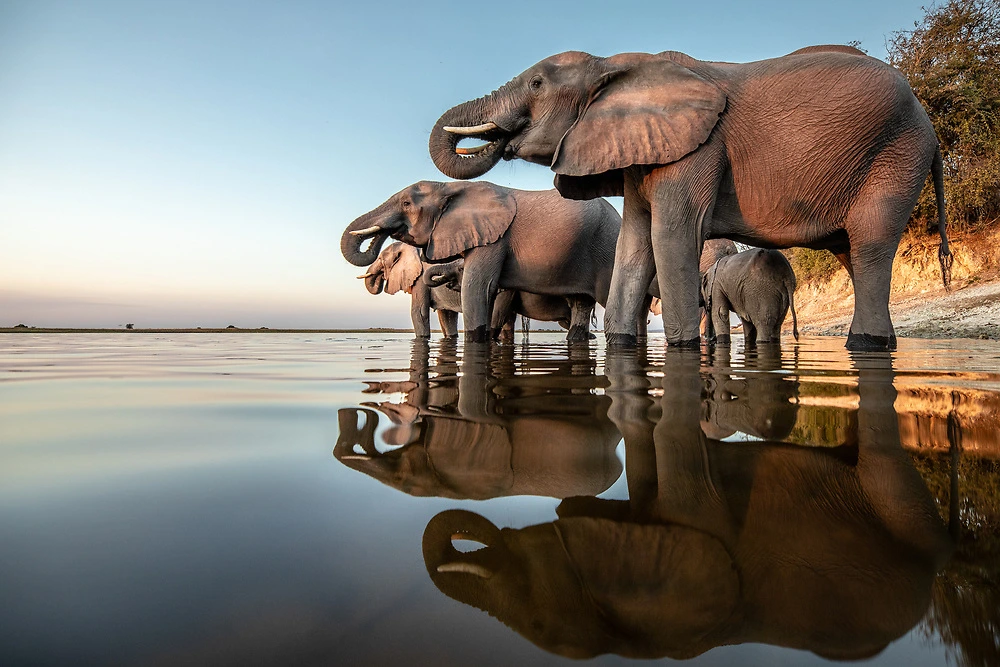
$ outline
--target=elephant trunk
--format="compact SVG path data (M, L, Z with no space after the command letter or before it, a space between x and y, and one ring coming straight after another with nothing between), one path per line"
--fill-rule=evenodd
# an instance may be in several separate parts
M341 251L346 260L356 266L368 266L375 261L384 243L398 227L395 196L377 208L355 219L344 231L341 241ZM365 252L360 249L367 239L371 239L371 243Z
M499 162L514 131L515 106L510 93L513 86L509 83L489 95L455 106L444 113L432 129L429 140L429 151L434 163L443 174L456 179L470 179L483 175ZM461 139L470 137L482 140L483 144L470 148L458 147Z
M378 455L374 442L375 434L379 420L378 415L375 411L365 408L342 408L338 412L339 436L333 451L334 457L341 461L360 460L367 460ZM358 428L358 412L362 415L364 419L362 427ZM359 447L364 453L356 451L355 446Z
M442 512L431 519L424 532L422 546L425 565L432 580L447 594L467 601L470 588L475 589L501 569L506 550L500 529L487 519L473 512L455 509ZM457 538L481 543L484 548L464 553L457 550L452 542Z
M385 277L384 273L385 269L383 259L379 259L371 265L363 276L359 276L364 280L365 287L369 292L374 295L380 294L383 290L385 282Z
M460 289L461 285L464 262L463 258L443 264L435 264L427 265L422 277L424 283L431 287L437 287L446 285L456 290Z

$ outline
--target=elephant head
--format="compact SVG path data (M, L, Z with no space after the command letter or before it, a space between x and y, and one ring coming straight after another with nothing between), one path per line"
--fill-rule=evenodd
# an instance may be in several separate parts
M578 199L623 195L623 169L635 165L668 164L679 160L705 142L726 106L727 96L718 86L691 70L695 61L680 54L622 54L603 59L581 52L567 52L544 59L487 96L454 107L443 114L430 133L429 150L436 167L452 178L468 179L482 175L502 159L519 158L553 168L556 186L565 197ZM472 147L458 146L462 138L474 138L485 142Z
M546 650L571 658L589 658L609 652L633 658L690 658L715 645L714 636L728 621L739 601L740 581L731 557L719 540L684 526L654 526L590 516L570 517L518 530L500 529L479 514L461 510L449 510L432 517L423 535L423 555L428 574L439 589L451 597L485 611ZM453 539L479 543L483 548L462 553L454 547Z
M423 281L430 287L435 287L446 286L456 290L460 290L461 285L464 272L464 260L460 258L450 262L430 265L426 267L423 277Z
M398 192L378 207L354 220L346 229L341 239L341 249L345 259L359 267L373 262L386 239L390 237L424 249L424 257L430 261L438 261L454 257L472 248L495 242L505 233L516 213L516 200L504 189L489 183L446 183L421 181ZM369 238L372 242L366 250L360 250Z
M418 250L412 246L399 242L390 245L380 252L376 261L369 266L365 274L358 277L364 281L367 290L372 294L380 294L384 287L388 294L395 294L400 291L411 293L413 287L421 276L423 269Z

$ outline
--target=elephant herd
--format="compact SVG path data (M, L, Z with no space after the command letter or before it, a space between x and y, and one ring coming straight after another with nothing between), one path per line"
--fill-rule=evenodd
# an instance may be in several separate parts
M945 229L942 157L932 124L901 72L851 46L810 46L781 57L749 63L703 62L678 52L626 53L604 58L570 51L545 59L486 96L452 107L435 122L428 141L431 158L444 175L458 179L479 178L501 160L520 159L549 166L555 173L555 190L540 192L512 190L484 182L419 182L401 191L350 224L342 237L342 253L353 265L370 266L364 277L370 290L384 281L413 294L413 319L416 336L429 336L428 308L437 308L444 335L456 335L455 312L462 311L467 339L481 342L500 335L516 314L561 323L571 341L587 339L594 304L605 306L604 330L609 345L635 346L645 335L649 304L658 297L666 341L671 346L696 346L700 343L699 310L707 306L709 342L728 342L727 308L740 315L748 342L777 342L795 283L789 267L774 250L760 250L707 271L701 264L705 245L713 240L735 241L763 249L802 247L831 251L850 274L855 294L854 314L846 344L852 350L894 350L896 341L888 307L892 263L902 234L928 174L932 175L938 206L939 258L946 287L951 259ZM380 250L389 237L419 250L398 280ZM624 196L623 219L603 198ZM440 262L452 265L436 279L430 269Z
M843 439L832 440L822 407L811 405L795 373L742 372L729 366L729 355L701 354L669 349L655 365L643 350L609 349L601 376L588 349L571 349L566 359L514 357L514 349L467 346L460 363L456 344L445 340L431 358L427 341L415 341L407 381L369 383L367 394L385 399L339 410L340 433L333 454L342 463L410 496L479 500L515 495L547 496L560 500L553 521L504 529L477 513L457 508L437 512L427 523L422 540L423 561L434 585L449 597L484 611L545 650L581 659L607 653L636 658L689 658L721 645L756 642L807 650L830 659L861 659L875 655L918 623L930 603L933 577L950 555L953 545L932 497L901 444L890 357L877 356L857 366L859 408L843 421ZM780 352L761 348L752 359L756 371L782 369ZM599 498L624 474L627 500ZM380 412L392 425L377 433ZM460 540L479 544L477 549L456 548ZM623 438L624 457L615 453Z

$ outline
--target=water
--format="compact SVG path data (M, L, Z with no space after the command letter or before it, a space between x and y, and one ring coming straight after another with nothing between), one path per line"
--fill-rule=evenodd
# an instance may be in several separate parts
M655 338L646 353L608 353L602 341L570 348L553 334L532 334L530 345L489 349L437 341L420 344L403 335L179 334L18 334L0 340L0 664L408 664L549 664L590 657L598 664L620 664L635 658L687 659L691 665L811 665L845 658L880 665L1000 665L1000 345L988 341L901 341L898 353L850 355L839 338L811 338L777 352L733 350L731 355L666 350Z

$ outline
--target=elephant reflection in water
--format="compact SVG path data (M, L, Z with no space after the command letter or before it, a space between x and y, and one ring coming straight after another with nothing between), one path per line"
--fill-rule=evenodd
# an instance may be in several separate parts
M564 656L582 658L609 653L635 658L689 658L720 645L757 642L807 650L832 659L856 659L875 655L917 623L929 605L932 579L950 554L951 542L925 485L900 446L890 362L887 358L859 371L860 407L856 418L857 446L814 448L767 442L722 442L706 437L701 420L704 382L699 374L700 356L695 352L667 348L661 399L654 400L639 352L609 354L606 366L614 406L609 413L625 437L629 501L577 497L561 501L555 522L518 529L501 529L476 513L453 509L434 516L424 532L423 551L427 571L437 587L451 597L486 611L541 647ZM745 382L750 395L777 391L748 372ZM458 538L480 542L484 548L462 554L452 544Z
M427 342L415 341L409 382L370 384L368 392L407 392L404 403L381 402L339 411L340 433L333 455L342 463L410 495L474 500L514 495L541 495L559 498L582 494L596 495L609 488L622 473L622 464L614 452L621 436L607 415L611 399L589 393L594 383L602 378L593 374L593 362L571 357L557 369L558 378L541 383L536 375L516 376L512 349L466 344L459 378L454 363L454 348L443 341L437 366L429 367ZM379 411L394 424L382 434L382 448L375 445ZM362 426L358 427L358 413L362 414Z

